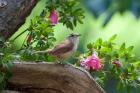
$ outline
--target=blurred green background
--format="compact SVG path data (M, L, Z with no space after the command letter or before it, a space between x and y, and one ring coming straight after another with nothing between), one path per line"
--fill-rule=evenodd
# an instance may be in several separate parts
M106 9L102 10L102 9L100 10L102 11L96 14L97 11L92 11L92 8L88 7L88 3L85 3L86 1L86 0L79 0L82 2L81 5L85 11L85 18L83 22L85 24L78 24L78 26L73 30L75 31L71 31L65 27L61 24L57 24L54 28L55 30L55 34L57 41L56 43L60 42L62 40L66 37L72 32L81 33L82 35L80 39L80 42L78 50L82 52L86 49L86 44L90 42L94 42L95 40L99 38L104 38L102 39L106 40L113 35L116 34L118 35L116 41L117 44L119 45L125 42L127 46L133 45L134 47L134 51L133 51L137 58L140 59L140 42L139 44L140 38L140 25L139 12L140 12L139 10L135 11L135 9L133 10L128 10L131 8L127 7L123 7L125 8L129 8L123 11L123 14L121 9L121 11L118 11L111 7L113 6L110 3L111 9L110 7ZM46 0L40 0L40 1L36 7L34 9L31 14L27 19L26 22L18 31L12 38L13 38L19 33L23 31L27 28L28 28L30 23L30 19L40 14L42 9L46 6L45 5ZM121 92L119 90L119 92L114 89L115 86L112 85L112 80L111 82L107 82L105 86L106 86L105 89L107 92L107 93L127 93L123 91ZM24 33L23 35L18 38L15 42L15 45L18 49L21 46L23 41L28 33ZM100 1L117 1L115 0L87 0L87 1L96 1L96 2ZM126 3L133 0L117 0L124 3L123 1L127 2ZM102 27L105 22L106 26ZM133 93L140 93L138 92L134 91ZM110 13L114 13L111 15L110 17ZM140 1L140 0L134 0L135 1ZM104 7L100 6L103 8L106 8ZM105 19L110 18L107 20ZM95 7L94 7L95 9L97 8ZM113 2L111 3L114 4ZM139 4L140 6L140 3L138 3ZM109 14L109 18L108 16ZM110 86L111 84L111 88Z

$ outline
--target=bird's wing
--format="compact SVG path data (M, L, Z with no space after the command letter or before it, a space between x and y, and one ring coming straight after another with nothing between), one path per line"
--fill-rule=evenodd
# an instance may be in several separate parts
M50 54L55 55L65 53L72 50L74 45L73 43L68 41L69 40L66 40L63 42L58 45L57 45L52 49L47 52Z

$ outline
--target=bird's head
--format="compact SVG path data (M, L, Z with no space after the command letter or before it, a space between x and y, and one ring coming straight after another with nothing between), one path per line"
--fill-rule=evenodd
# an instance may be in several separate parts
M81 35L77 33L73 33L69 35L68 38L70 40L73 42L75 42L79 41L79 38Z
M72 33L67 37L72 38L76 38L82 35L77 33Z

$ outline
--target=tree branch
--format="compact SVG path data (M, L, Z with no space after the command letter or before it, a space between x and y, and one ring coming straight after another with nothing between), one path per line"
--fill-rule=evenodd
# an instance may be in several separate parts
M13 69L13 77L8 81L9 89L12 90L28 93L104 93L103 89L98 85L90 75L88 72L81 68L76 67L71 65L64 65L52 63L15 63Z
M2 36L6 39L10 38L18 29L25 21L26 17L30 14L32 10L39 0L3 0L1 1L5 1L7 5L6 5L2 7L0 7L0 36Z

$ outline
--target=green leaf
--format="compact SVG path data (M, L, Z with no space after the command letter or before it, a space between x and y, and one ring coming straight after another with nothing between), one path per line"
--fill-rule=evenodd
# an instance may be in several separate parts
M56 42L56 38L52 37L48 38L48 39L54 42L55 40Z
M74 13L75 14L80 13L78 12L82 12L84 11L80 8L79 8L75 10Z
M84 24L83 23L82 19L79 18L77 19L80 24Z
M1 84L4 80L4 73L0 72L0 82Z
M93 47L93 46L90 42L87 46L88 49L92 49Z
M75 29L73 27L73 25L69 20L66 24L68 28L70 28L71 30Z
M3 63L3 67L4 67L8 70L10 71L11 70L13 66L12 62L6 62L7 63ZM11 59L7 60L9 61Z
M101 43L102 45L102 39L100 38L98 40L100 45Z
M123 43L120 48L120 50L125 50L126 45L124 44L126 43Z
M75 19L73 20L74 26L77 26L77 20Z
M140 61L137 61L133 63L133 64L135 68L140 67Z
M109 40L111 42L115 40L117 36L117 34L113 35Z
M106 41L105 41L101 44L105 47L109 46L108 45L108 42Z
M133 50L134 46L131 46L126 49L130 52Z
M68 3L69 7L71 7L75 6L77 2L75 1L69 1Z
M101 46L102 44L102 39L100 37L96 42L95 44L98 46Z

